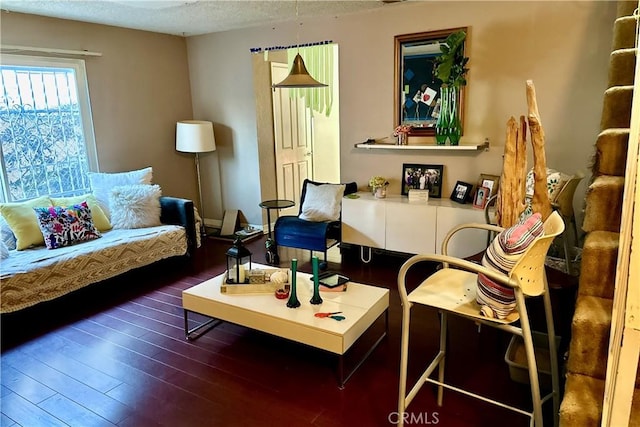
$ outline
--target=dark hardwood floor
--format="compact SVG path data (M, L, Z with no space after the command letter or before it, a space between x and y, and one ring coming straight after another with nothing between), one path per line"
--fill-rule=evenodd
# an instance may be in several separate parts
M396 273L405 258L375 254L371 264L360 263L358 254L346 250L340 263L331 262L329 269L341 271L353 280L391 289L389 335L342 389L337 388L335 355L231 324L222 324L193 342L184 339L181 291L224 272L227 243L208 238L192 259L171 259L78 291L57 300L1 317L1 426L47 426L155 426L379 426L396 424L400 338L401 308L396 287ZM479 331L473 323L451 320L447 380L453 383L527 409L531 406L528 386L511 381L504 356L510 337L489 327ZM445 392L443 407L435 405L435 388L426 385L409 408L414 424L452 426L527 426L529 418L452 392ZM435 311L418 308L413 313L409 383L413 383L426 362L437 351L438 319ZM385 325L380 318L347 355L347 366L370 346ZM284 266L292 256L299 257L302 271L310 272L309 254L280 248ZM248 243L254 262L264 263L264 238Z

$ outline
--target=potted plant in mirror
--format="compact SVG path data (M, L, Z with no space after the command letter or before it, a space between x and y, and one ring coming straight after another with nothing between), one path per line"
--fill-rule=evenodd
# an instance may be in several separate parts
M466 38L466 32L462 29L449 35L440 46L441 54L435 58L433 72L435 77L441 81L440 96L441 100L440 111L436 124L436 143L443 146L448 138L451 145L458 145L462 131L458 110L459 94L460 87L467 85L465 76L468 71L466 67L469 58L464 56L464 42Z
M386 189L389 183L384 177L380 176L373 176L369 181L369 186L371 187L374 197L379 198L386 198Z

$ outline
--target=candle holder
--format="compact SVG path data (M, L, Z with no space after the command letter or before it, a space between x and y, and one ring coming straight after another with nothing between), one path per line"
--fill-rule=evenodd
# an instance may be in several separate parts
M242 241L240 238L236 238L233 243L232 247L227 250L226 255L227 278L226 282L232 284L243 284L249 282L246 272L251 270L251 259L252 253L244 246ZM248 269L246 265L248 262Z
M315 305L322 304L323 300L320 295L319 290L319 263L317 255L312 257L313 281L313 295L310 301L311 304Z
M286 305L290 308L298 308L301 304L297 297L296 287L297 277L297 259L291 259L291 280L290 293L289 298Z

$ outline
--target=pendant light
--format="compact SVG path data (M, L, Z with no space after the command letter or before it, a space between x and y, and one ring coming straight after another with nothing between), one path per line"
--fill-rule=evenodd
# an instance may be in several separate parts
M298 52L293 62L289 75L279 83L273 85L273 88L304 88L325 87L329 86L314 79L308 72L304 63L303 59L299 53L299 41L298 28L296 37ZM298 21L298 2L296 1L296 21Z

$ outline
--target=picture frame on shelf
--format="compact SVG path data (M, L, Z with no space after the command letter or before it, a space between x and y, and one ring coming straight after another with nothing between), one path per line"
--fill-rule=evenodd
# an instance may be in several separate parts
M482 186L477 188L474 198L473 207L481 209L484 209L485 207L491 191L488 187L482 187Z
M465 204L469 196L472 192L473 184L468 183L461 181L457 181L451 194L450 199L458 203Z
M461 30L468 34L469 27L460 27L456 28L398 35L394 36L394 126L408 125L412 127L409 136L435 136L435 125L438 116L441 81L434 76L435 58L443 54L439 46L446 41L448 36ZM465 86L460 86L457 105L458 112L463 132L464 128L464 114Z
M487 187L490 191L487 199L491 197L496 194L499 188L500 176L496 175L487 174L481 173L476 184L476 189L483 187Z
M416 164L411 164L403 164L402 175L401 179L402 185L401 194L407 196L410 189L429 189L429 198L440 198L441 196L444 165Z

